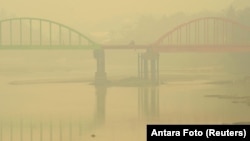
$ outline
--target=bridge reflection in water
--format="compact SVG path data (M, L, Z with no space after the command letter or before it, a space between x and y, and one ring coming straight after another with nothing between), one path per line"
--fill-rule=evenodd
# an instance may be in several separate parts
M99 85L95 87L96 100L95 111L92 121L87 121L82 118L76 119L71 118L67 119L50 119L28 118L0 118L0 141L66 141L75 141L82 140L95 137L95 130L105 126L106 104L107 86L103 85L101 86ZM143 87L138 87L138 121L144 120L149 121L147 120L157 119L159 116L159 92L158 87L154 86L150 87L145 86Z
M150 120L155 119L159 117L159 91L158 87L138 87L138 110L139 118L143 119L147 119Z
M30 120L24 119L14 120L8 119L10 120L2 120L0 126L0 141L64 141L62 140L73 141L78 140L82 138L86 138L87 136L88 131L94 130L93 125L85 123L81 120L36 120L34 119Z

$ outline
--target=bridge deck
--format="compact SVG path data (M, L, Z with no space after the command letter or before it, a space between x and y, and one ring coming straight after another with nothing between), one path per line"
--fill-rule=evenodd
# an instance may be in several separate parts
M121 49L123 50L126 49L124 50L129 49L146 49L150 47L149 45L102 45L100 46L104 49L109 49L114 50L118 49L119 51Z
M250 45L176 45L172 46L168 45L166 46L157 46L153 48L154 51L159 52L165 53L170 52L250 52Z
M54 45L45 45L41 46L37 45L33 46L29 45L8 45L6 46L0 46L0 49L8 50L17 49L66 49L86 49L88 50L96 48L97 49L102 48L105 50L146 50L151 48L153 51L161 53L180 52L250 52L250 45L160 45L156 46L150 45L109 45L89 46L83 46L73 45L69 46L65 45L66 46Z
M125 49L123 50L131 49L138 50L136 49L141 49L145 50L151 48L152 46L152 50L158 52L162 53L173 52L250 52L250 45L161 45L157 46L149 45L104 45L100 46L104 49L111 50L120 50Z

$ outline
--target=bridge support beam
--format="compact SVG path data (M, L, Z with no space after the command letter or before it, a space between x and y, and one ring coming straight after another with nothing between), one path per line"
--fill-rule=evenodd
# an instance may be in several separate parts
M97 70L95 74L95 84L98 85L102 85L106 83L107 81L107 79L105 69L105 53L103 49L99 49L101 50L94 50L94 56L97 62Z
M151 83L149 84L154 84L158 85L159 83L159 54L151 51L147 51L147 52L140 54L138 54L138 78L143 81L146 82Z

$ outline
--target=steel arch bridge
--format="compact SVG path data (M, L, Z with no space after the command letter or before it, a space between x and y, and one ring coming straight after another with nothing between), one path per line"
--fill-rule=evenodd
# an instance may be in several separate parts
M229 19L218 17L205 17L192 20L179 25L162 36L155 42L149 45L100 45L78 31L66 25L53 21L45 19L24 17L22 18L15 18L0 20L0 49L149 49L160 53L161 52L229 52L250 51L250 27Z
M15 18L0 20L0 49L52 49L56 48L61 49L99 49L100 45L90 39L81 33L74 29L70 27L60 23L53 21L45 19L37 18L21 17L23 18Z
M250 26L244 25L236 21L231 20L226 18L218 17L204 17L202 18L198 18L184 23L177 26L173 29L166 33L162 36L155 42L151 45L151 49L158 52L233 52L250 51Z

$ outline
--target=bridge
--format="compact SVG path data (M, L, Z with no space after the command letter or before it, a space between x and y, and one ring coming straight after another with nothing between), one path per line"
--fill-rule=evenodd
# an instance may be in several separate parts
M53 21L45 19L23 17L25 18L16 18L1 20L0 23L0 49L89 49L94 50L94 55L97 61L97 70L95 76L95 80L96 84L103 84L107 81L105 69L105 50L126 50L130 49L137 50L145 50L145 52L138 55L138 78L144 82L149 82L152 84L158 84L159 78L159 53L180 52L250 52L250 26L244 25L236 21L220 17L208 17L198 18L181 24L166 33L157 40L151 44L145 45L137 45L133 44L127 45L104 45L97 43L78 31L66 25Z

